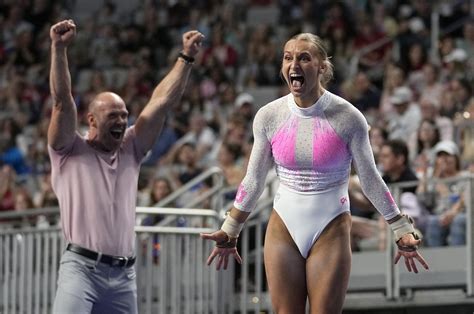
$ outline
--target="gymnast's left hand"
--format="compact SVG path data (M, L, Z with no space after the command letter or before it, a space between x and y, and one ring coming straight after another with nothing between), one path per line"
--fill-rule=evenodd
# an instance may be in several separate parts
M231 239L223 230L219 230L212 233L202 233L201 238L215 241L216 245L213 249L207 260L207 265L211 265L214 259L218 257L216 265L216 269L220 270L222 266L225 271L228 265L229 260L229 256L233 256L240 265L242 263L242 259L239 254L236 247L237 242L237 238Z
M408 271L411 272L418 273L418 269L416 264L416 260L421 265L428 271L429 267L427 263L424 259L419 253L417 249L418 245L420 244L421 240L417 239L411 234L406 234L397 242L398 250L397 254L395 258L395 263L396 265L402 256L403 256L405 260L405 265Z

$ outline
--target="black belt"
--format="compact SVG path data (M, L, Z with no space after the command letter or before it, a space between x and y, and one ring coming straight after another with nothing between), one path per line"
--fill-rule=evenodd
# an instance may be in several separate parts
M136 257L128 257L130 258L119 256L114 256L102 254L99 261L114 267L129 267L133 266L136 260ZM73 252L80 255L96 261L99 257L99 253L95 252L73 244L69 243L67 246L66 250Z

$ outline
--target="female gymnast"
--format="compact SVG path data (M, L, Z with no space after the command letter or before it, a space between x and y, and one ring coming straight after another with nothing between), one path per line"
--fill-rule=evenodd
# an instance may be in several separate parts
M305 305L308 296L311 313L341 313L348 284L351 265L350 231L351 227L348 192L348 181L352 160L355 165L365 194L384 217L394 232L398 250L395 263L403 256L408 271L418 272L416 261L428 270L428 265L416 248L420 242L409 217L402 215L376 168L369 142L367 122L362 114L347 101L323 88L332 77L333 69L321 40L318 36L302 32L285 43L281 71L291 93L262 107L256 114L253 127L254 142L246 174L239 188L233 207L219 230L209 234L201 234L202 238L217 242L207 261L208 266L217 257L217 269L226 268L231 255L241 264L241 258L236 249L237 239L245 221L261 195L268 170L274 163L280 182L279 188L274 198L273 209L267 226L264 248L264 261L273 310L277 313L305 313Z

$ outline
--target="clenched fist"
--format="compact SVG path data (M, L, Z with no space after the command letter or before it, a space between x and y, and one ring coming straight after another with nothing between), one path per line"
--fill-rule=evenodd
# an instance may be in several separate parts
M67 47L72 41L76 34L76 26L73 20L65 20L60 22L53 25L50 30L50 37L54 46L58 47Z
M194 57L199 51L202 43L203 38L204 40L204 35L198 31L194 30L187 32L183 34L182 40L183 46L183 53L188 56L190 57Z

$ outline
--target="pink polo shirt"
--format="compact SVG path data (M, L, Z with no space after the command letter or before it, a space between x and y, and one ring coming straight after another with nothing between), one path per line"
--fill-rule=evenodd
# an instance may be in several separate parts
M105 153L97 151L86 142L87 137L81 137L78 133L72 144L60 151L56 151L48 146L52 167L52 186L59 200L62 230L66 241L76 244L94 251L112 255L129 256L133 255L134 241L135 237L134 233L137 187L140 164L145 154L142 148L138 147L134 127L127 128L121 148L113 153Z

